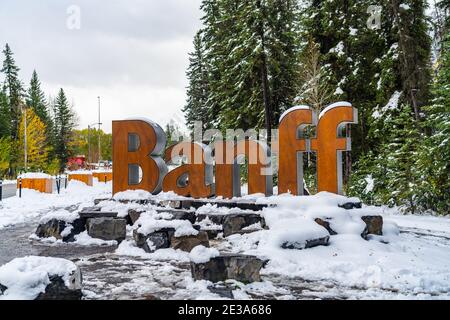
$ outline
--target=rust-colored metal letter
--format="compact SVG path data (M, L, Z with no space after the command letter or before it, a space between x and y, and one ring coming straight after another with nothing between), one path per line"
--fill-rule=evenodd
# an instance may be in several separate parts
M162 128L157 124L149 120L126 120L122 121L113 121L112 126L113 168L113 194L123 191L141 189L156 194L160 192L162 187L162 181L167 172L167 167L160 155L163 153L166 142L166 137Z
M288 110L280 117L279 134L279 159L278 194L289 193L296 195L303 195L304 186L303 185L303 154L308 151L308 146L307 141L303 135L304 127L313 123L313 112L308 106L298 106Z
M211 150L202 144L194 142L181 142L168 148L165 153L165 159L167 163L172 162L175 158L184 156L187 164L183 164L169 172L165 177L163 181L163 191L166 192L172 191L179 195L196 198L209 198L214 192L213 175L213 171L211 155Z
M320 113L317 126L317 138L311 140L311 150L317 152L317 172L318 192L325 191L339 194L343 194L342 177L342 152L351 150L351 142L350 137L342 137L341 133L347 124L352 123L358 123L358 118L357 109L353 108L351 104L347 102L338 102L327 107Z
M270 151L266 144L260 141L252 140L241 140L236 143L229 141L220 141L215 143L216 174L215 179L216 183L216 196L221 196L225 198L241 197L241 184L240 177L239 158L247 157L248 162L248 193L253 194L260 193L268 196L272 195L273 191L270 157Z

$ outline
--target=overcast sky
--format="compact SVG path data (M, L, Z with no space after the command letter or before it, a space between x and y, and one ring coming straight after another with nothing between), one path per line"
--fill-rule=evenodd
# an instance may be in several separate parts
M185 102L185 88L187 84L185 73L188 63L188 53L192 48L192 40L195 33L201 26L200 0L47 0L43 1L29 0L0 0L0 47L4 47L5 43L9 43L15 55L16 62L21 69L20 76L27 86L33 70L37 70L46 93L54 96L60 87L64 88L78 115L80 127L84 127L97 121L97 96L101 96L102 112L102 121L106 131L111 132L111 120L118 120L135 116L147 117L163 125L175 117L179 123L184 121L181 110ZM78 30L77 9L80 9L80 22Z

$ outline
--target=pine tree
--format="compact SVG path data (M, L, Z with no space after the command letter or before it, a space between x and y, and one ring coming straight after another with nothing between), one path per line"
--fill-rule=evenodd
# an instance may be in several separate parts
M11 129L11 121L9 104L7 95L2 92L0 92L0 138L9 137L10 137Z
M11 136L13 140L16 140L18 136L18 129L20 118L21 106L21 102L23 94L23 87L21 81L19 80L18 73L20 69L16 66L13 54L8 44L7 43L3 51L4 57L3 66L1 72L5 74L5 78L4 87L6 93L8 97L9 106L10 110L11 126Z
M450 35L447 35L442 47L442 52L437 75L432 87L432 93L434 98L430 106L424 107L424 111L426 115L426 120L423 125L427 130L431 131L429 136L425 138L420 146L420 151L418 159L418 166L417 170L422 173L422 183L420 187L421 193L421 203L426 209L430 209L441 214L448 214L450 200L450 120Z
M47 125L50 121L50 117L48 113L47 103L46 100L45 95L41 88L41 84L36 71L34 69L32 76L29 89L28 89L26 102L28 107L31 107L36 115Z
M293 104L298 67L298 35L296 23L297 13L297 1L266 0L244 1L221 0L217 1L204 0L201 7L205 13L203 20L205 26L204 31L204 37L209 83L209 94L208 105L220 128L273 128L277 122L279 114Z
M422 136L416 123L411 113L411 107L403 103L400 107L399 114L390 118L386 125L391 127L389 132L387 132L387 140L381 147L381 154L379 166L385 165L385 173L384 179L386 187L382 192L383 195L382 202L391 205L396 205L404 207L407 212L416 213L418 206L418 192L417 187L420 181L420 177L415 169L419 143Z
M54 124L54 131L56 135L55 148L55 154L56 158L60 161L61 170L64 170L66 164L68 159L72 154L71 145L73 135L73 131L75 127L76 123L76 116L69 104L66 97L64 90L61 88L54 102L54 111L55 115Z
M423 136L412 115L411 107L406 104L402 104L385 112L385 138L382 144L378 148L376 152L370 152L359 160L360 169L355 173L354 182L350 188L350 193L358 195L364 201L371 204L398 206L402 207L405 212L415 213L420 207L418 186L422 180L420 174L416 169L416 163L419 150L419 144Z
M205 59L204 45L202 39L202 32L199 30L194 39L194 51L189 54L189 65L187 75L189 81L189 85L187 93L188 99L183 111L185 114L187 124L189 129L193 131L195 121L201 121L204 130L208 129L211 125L211 115L208 106L209 87L208 86L208 76L207 67Z
M19 159L18 165L25 170L38 171L42 171L46 169L48 160L48 152L49 148L47 144L46 136L41 133L46 131L45 123L35 113L33 109L27 108L23 113L19 128L19 139L18 143ZM27 136L26 140L27 152L27 163L24 162L25 134L25 116L26 118L26 132Z

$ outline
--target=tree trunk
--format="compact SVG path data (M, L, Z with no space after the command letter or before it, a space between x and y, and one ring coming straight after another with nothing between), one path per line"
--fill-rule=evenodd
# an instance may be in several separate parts
M267 141L270 145L271 140L272 118L272 114L273 112L271 107L270 98L270 92L268 79L267 64L267 58L265 50L265 44L264 27L262 19L259 23L259 35L261 40L262 48L261 60L260 71L261 82L263 97L263 102L265 114L265 127L267 131ZM262 5L260 0L258 0L256 4L257 6L262 12L264 16Z

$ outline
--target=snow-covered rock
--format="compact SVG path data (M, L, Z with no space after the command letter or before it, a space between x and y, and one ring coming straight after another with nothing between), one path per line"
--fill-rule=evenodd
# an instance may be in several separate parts
M190 260L195 263L205 263L209 261L212 258L219 256L220 254L218 250L214 248L204 247L206 246L199 245L192 249L192 250L189 255Z
M0 293L0 300L23 300L46 299L81 299L81 273L78 267L72 262L65 259L45 257L29 256L22 258L18 258L0 267L0 281L3 293Z

